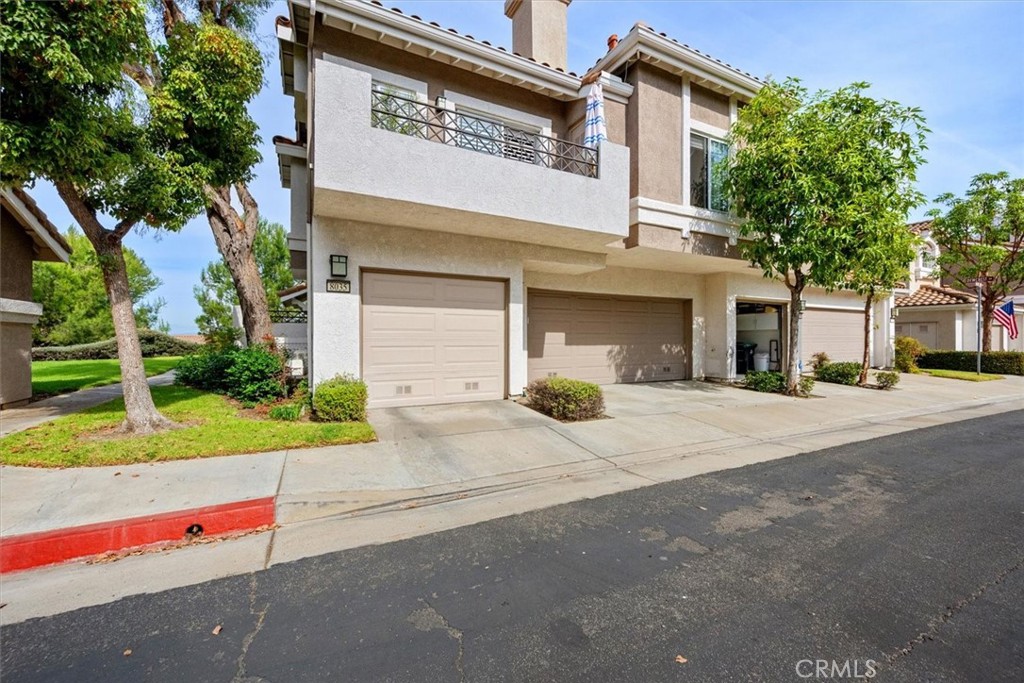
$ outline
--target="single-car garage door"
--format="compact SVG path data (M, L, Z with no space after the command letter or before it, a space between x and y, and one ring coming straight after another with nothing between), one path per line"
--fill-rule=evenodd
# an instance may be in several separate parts
M826 352L832 361L861 361L863 356L863 329L864 319L862 311L854 310L819 309L808 308L804 313L802 321L802 331L803 339L800 345L805 369L815 353Z
M505 398L505 351L506 291L504 282L485 280L371 272L364 272L362 280L362 335L363 377L368 385L370 406L377 407L446 403Z
M600 383L632 382L685 379L688 375L688 301L668 299L651 299L530 290L528 294L528 375L530 380L556 375Z

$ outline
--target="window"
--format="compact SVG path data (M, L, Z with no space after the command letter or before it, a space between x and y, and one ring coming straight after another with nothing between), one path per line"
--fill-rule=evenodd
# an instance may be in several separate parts
M392 85L378 80L373 80L371 86L371 126L403 134L423 137L424 128L422 106L417 100L417 94L410 90Z
M535 147L535 135L525 130L511 127L504 122L481 114L474 111L462 109L455 116L456 127L458 131L456 139L457 146L482 152L489 154L531 163L537 163L537 155Z
M728 203L724 189L724 178L725 162L728 157L728 147L725 143L697 134L691 134L690 147L690 198L691 206L725 212L729 209Z

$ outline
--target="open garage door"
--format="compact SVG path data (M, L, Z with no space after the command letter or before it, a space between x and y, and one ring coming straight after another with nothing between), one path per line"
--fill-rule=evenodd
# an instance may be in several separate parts
M380 407L445 403L504 398L506 370L506 284L500 281L374 272L365 272L362 281L362 328L363 378L368 384L370 407Z
M685 300L641 298L530 290L528 296L528 374L530 380L556 375L598 383L636 382L685 379L689 377L689 302Z

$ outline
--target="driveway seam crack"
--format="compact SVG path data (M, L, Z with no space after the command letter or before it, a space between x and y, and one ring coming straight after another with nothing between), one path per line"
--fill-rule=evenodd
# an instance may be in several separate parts
M615 469L656 484L662 483L661 481L633 472L610 459L595 452L568 436L550 427L546 427L555 434L610 465Z

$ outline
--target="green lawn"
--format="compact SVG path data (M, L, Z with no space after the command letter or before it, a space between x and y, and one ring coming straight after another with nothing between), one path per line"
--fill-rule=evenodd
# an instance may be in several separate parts
M109 465L172 460L371 441L375 439L374 429L365 423L289 422L259 419L240 415L238 409L223 396L178 386L153 387L153 397L162 414L186 427L146 437L122 437L110 435L124 418L123 399L118 399L0 439L0 464L52 467Z
M51 361L33 361L32 366L32 393L37 396L59 394L86 388L90 388L121 382L119 361L115 359L103 359L99 360ZM144 358L144 364L147 376L161 374L175 368L181 357Z
M977 382L997 380L1003 379L1003 375L985 373L977 374L976 372L953 370L931 369L921 369L921 372L929 375L935 377L956 379Z

